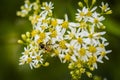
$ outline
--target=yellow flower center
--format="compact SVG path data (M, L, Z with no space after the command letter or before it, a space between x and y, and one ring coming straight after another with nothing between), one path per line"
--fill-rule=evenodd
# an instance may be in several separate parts
M40 56L36 56L36 59L39 60L42 58Z
M43 32L42 32L39 34L40 38L40 39L44 39L46 36L47 35Z
M107 8L107 6L105 4L103 7L102 5L102 9L104 12Z
M104 44L102 44L98 45L102 48L104 48Z
M86 16L90 17L92 14L91 10L90 12L89 10L86 15Z
M32 62L32 58L30 57L27 58L27 63L28 63Z
M36 16L32 18L31 22L33 25L39 21L37 20L41 17L38 15L36 15Z
M52 30L51 37L56 37L57 35L57 31L55 29L53 32Z
M100 55L103 57L107 54L103 51L103 53L102 51Z
M93 34L89 34L88 38L89 37L91 40L93 38Z
M29 53L29 51L27 50L23 53L26 55L30 54Z
M84 16L85 15L84 12L80 12L80 16Z
M44 8L48 11L51 9L49 8L51 7L47 6Z
M59 44L62 49L66 49L66 44L65 46L66 42L67 41L63 40L59 42Z
M70 61L71 57L69 54L66 54L64 58L66 59L64 60Z
M79 37L78 39L77 37L77 41L81 44L83 43L83 39Z
M100 21L96 18L94 20L95 25L96 24Z
M55 55L58 55L59 53L59 52L56 48L54 51Z
M31 33L32 37L34 37L38 32L38 30L33 30Z
M89 59L89 64L91 64L91 65L97 61L97 58L94 56Z
M57 20L52 20L51 24L53 27L57 26Z
M86 28L87 27L87 23L85 22L81 22L80 24L80 28Z
M97 47L91 46L90 45L89 50L91 53L95 53L97 51L96 48Z
M79 50L79 54L82 56L84 56L86 53L86 49L84 48L82 48Z
M47 28L45 26L41 26L42 30L45 30Z
M68 28L68 22L66 21L65 20L62 24L63 29L64 28Z

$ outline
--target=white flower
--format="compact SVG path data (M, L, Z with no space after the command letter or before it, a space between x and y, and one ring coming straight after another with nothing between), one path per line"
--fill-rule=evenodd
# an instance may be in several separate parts
M84 62L87 62L89 57L91 57L92 56L87 49L87 47L88 46L84 45L82 47L78 49L78 50L75 54L78 58L80 60Z
M48 2L44 2L41 8L43 11L40 13L44 15L45 14L46 15L50 13L52 13L52 9L54 8L52 2L46 3Z
M84 19L88 10L86 7L82 7L84 8L82 10L78 9L77 8L78 13L76 13L76 20L80 22L80 21Z
M104 4L104 2L102 2L100 8L103 10L101 11L108 12L106 11L110 10L108 3Z
M97 26L99 28L103 25L101 21L105 20L106 19L102 16L99 16L101 15L96 12L94 12L92 16L92 17L89 18L89 23L90 21L93 26Z
M65 35L65 39L66 39L70 40L74 38L76 33L76 28L71 28L73 27L69 28L70 30L71 31L67 31L67 35Z

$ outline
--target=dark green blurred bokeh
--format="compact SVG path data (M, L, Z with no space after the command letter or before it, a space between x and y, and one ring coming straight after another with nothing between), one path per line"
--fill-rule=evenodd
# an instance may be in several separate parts
M16 11L20 10L20 6L24 3L24 0L0 0L0 80L71 80L70 78L69 71L67 68L67 64L61 64L59 60L56 58L50 60L50 66L46 68L42 67L38 69L31 70L28 65L21 66L17 65L19 64L19 57L22 55L20 54L23 50L23 46L17 44L17 40L19 39L21 34L27 32L25 31L30 31L32 27L29 21L27 20L16 16ZM99 64L99 69L93 73L102 77L106 77L109 80L120 80L120 36L120 0L96 0L99 1L98 3L99 5L101 1L107 2L109 3L112 10L113 10L113 14L108 16L106 16L106 21L104 22L107 27L106 29L107 33L105 37L107 38L110 44L107 48L112 50L112 53L108 55L110 59L109 61L105 60L103 61L106 63L102 64ZM54 12L56 17L62 18L64 17L63 14L67 13L71 21L74 20L74 17L77 7L78 9L77 2L81 0L51 0L53 2L55 6ZM44 0L42 0L40 1L46 1ZM47 1L51 1L50 0L46 0Z

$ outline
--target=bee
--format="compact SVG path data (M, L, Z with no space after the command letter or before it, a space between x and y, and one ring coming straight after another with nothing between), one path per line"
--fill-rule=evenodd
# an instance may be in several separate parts
M47 44L40 43L39 45L40 49L44 49L45 51L50 52L52 50L51 45L53 45L48 42L45 43Z

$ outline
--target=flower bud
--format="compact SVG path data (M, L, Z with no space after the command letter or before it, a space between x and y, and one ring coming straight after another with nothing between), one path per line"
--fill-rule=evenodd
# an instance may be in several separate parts
M112 10L110 10L105 13L107 14L112 14Z
M26 35L24 34L22 34L21 37L23 40L26 40Z
M29 39L30 36L30 32L26 32L26 35Z
M46 67L49 66L49 62L47 62L43 65Z
M23 44L23 41L21 40L16 41L20 44Z
M88 4L88 0L84 0L85 3Z
M91 78L92 77L92 73L88 72L86 72L87 76Z
M82 2L78 2L78 5L81 7L83 7L83 3Z
M96 2L96 0L92 0L92 4L93 6Z

